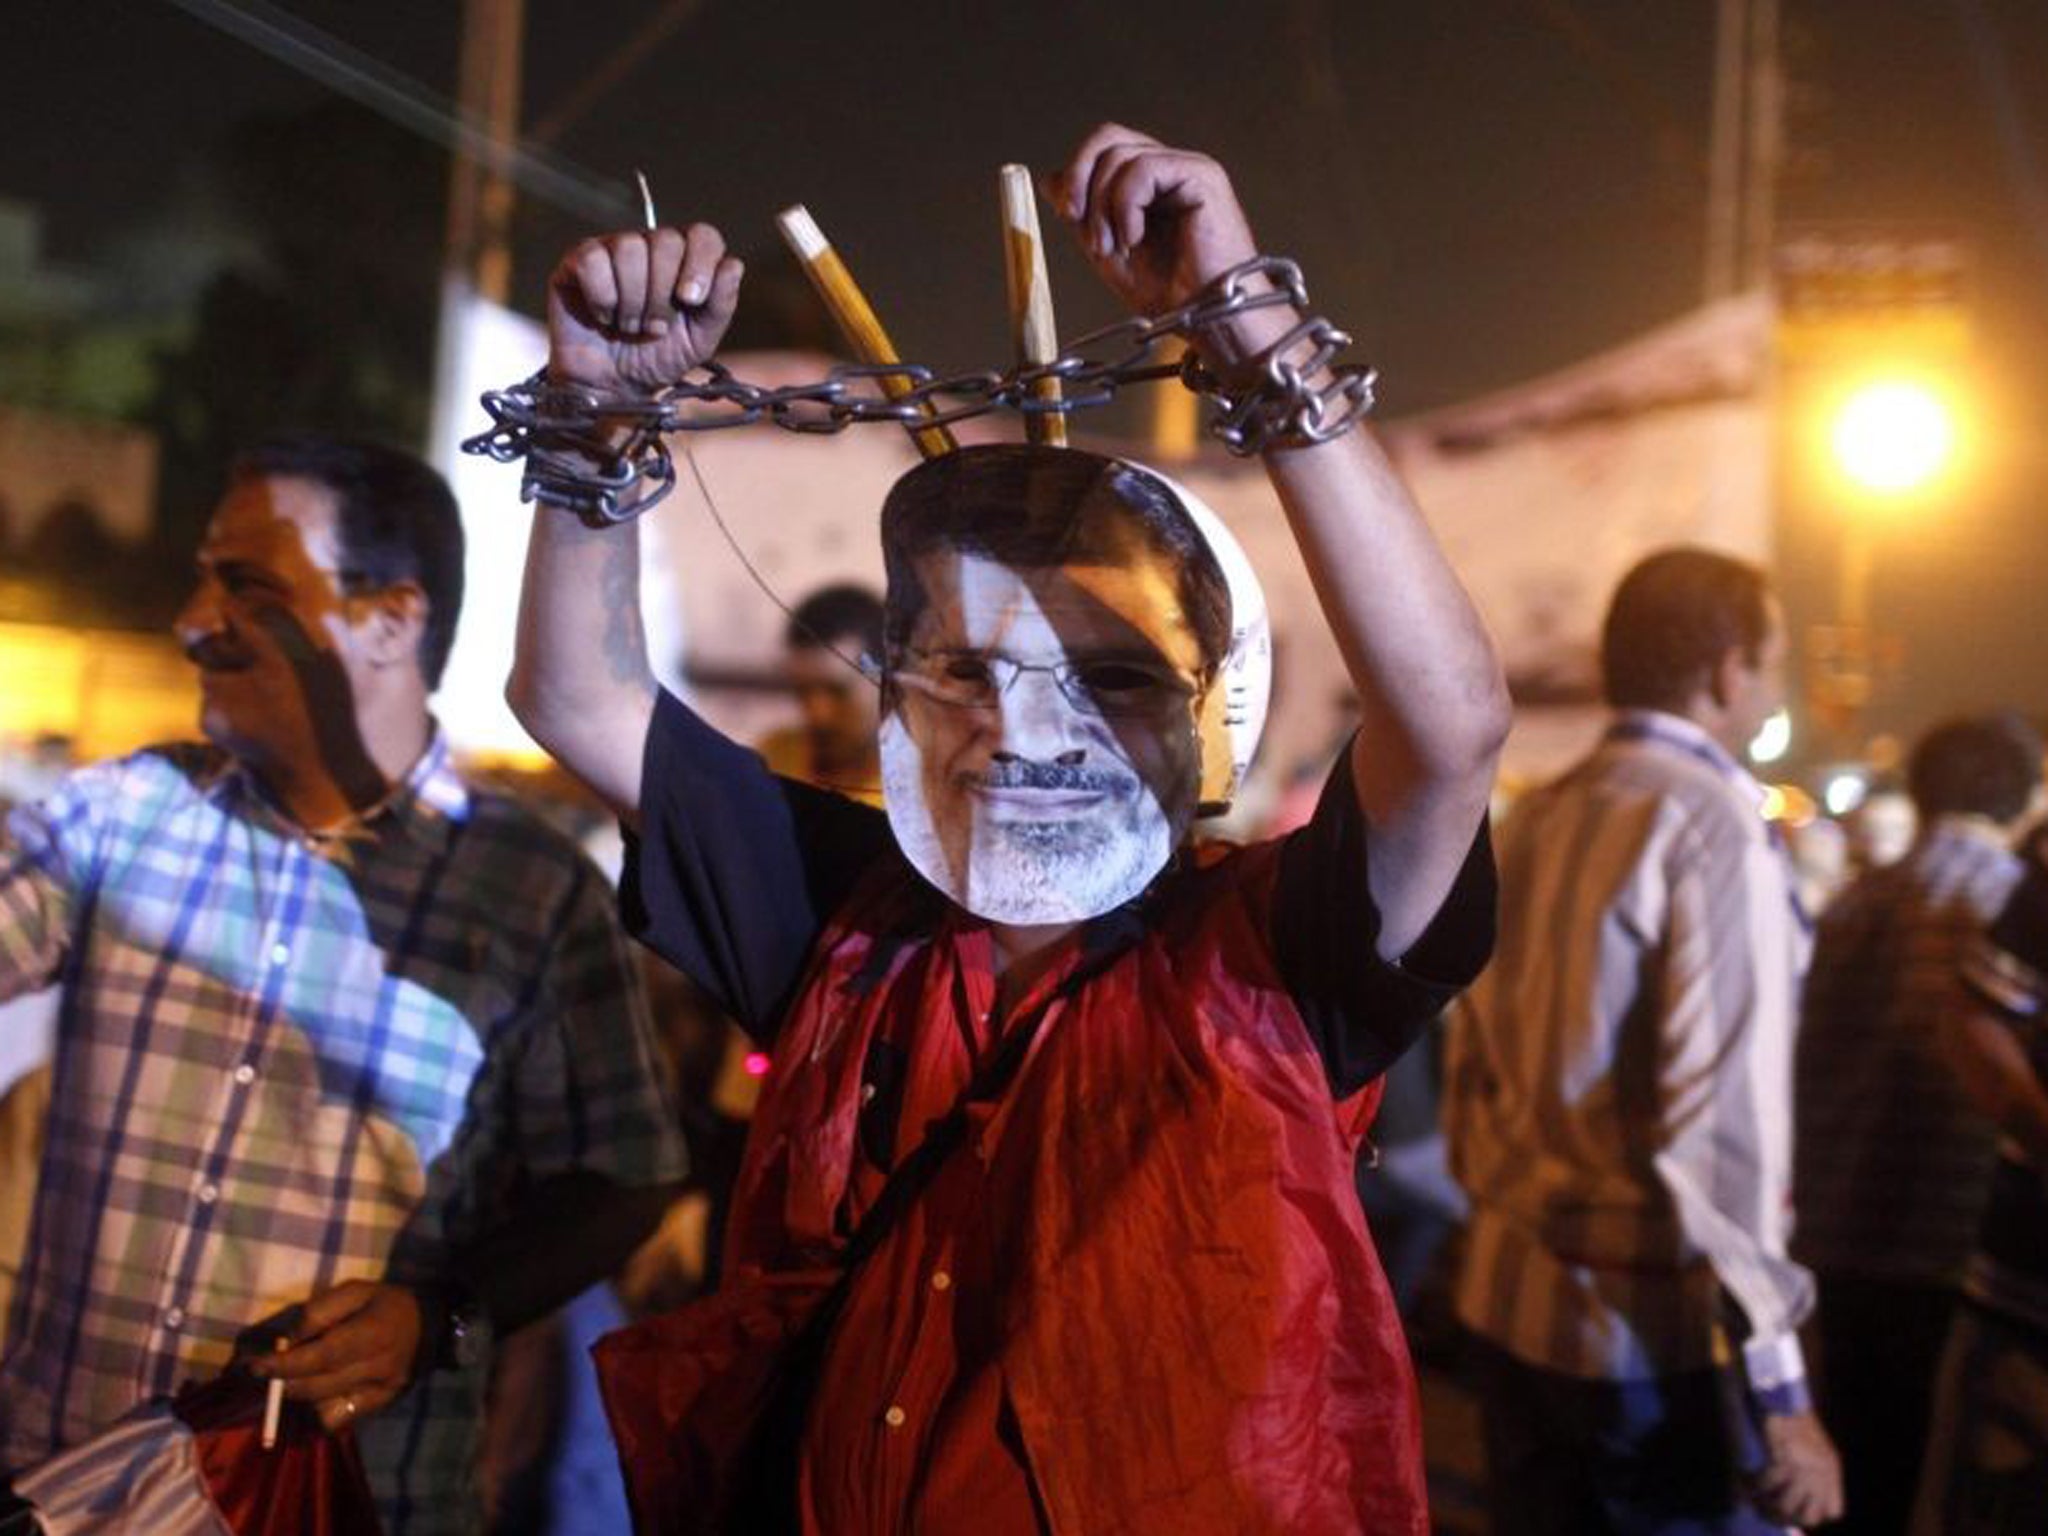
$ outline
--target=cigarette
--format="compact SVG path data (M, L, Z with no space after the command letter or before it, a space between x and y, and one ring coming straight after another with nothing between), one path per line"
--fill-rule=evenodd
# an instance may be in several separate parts
M658 226L658 221L649 183L645 172L636 169L635 174L641 205L644 229L652 233Z
M268 1381L261 1433L261 1446L264 1451L274 1450L277 1442L285 1393L285 1382L280 1378L273 1377Z

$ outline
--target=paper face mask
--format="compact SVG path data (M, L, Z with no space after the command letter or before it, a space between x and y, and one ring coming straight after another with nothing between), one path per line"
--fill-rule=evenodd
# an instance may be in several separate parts
M971 538L927 548L910 563L921 601L915 622L896 640L880 742L884 795L894 835L914 868L955 902L987 920L1018 925L1065 924L1102 914L1141 892L1165 865L1203 801L1227 797L1263 719L1270 662L1263 605L1242 554L1210 514L1195 525L1213 552L1218 535L1229 545L1222 565L1233 611L1255 616L1245 626L1211 624L1207 649L1187 613L1179 561L1132 532L1091 535L1068 564L1003 562ZM1207 661L1225 632L1232 642L1216 667Z

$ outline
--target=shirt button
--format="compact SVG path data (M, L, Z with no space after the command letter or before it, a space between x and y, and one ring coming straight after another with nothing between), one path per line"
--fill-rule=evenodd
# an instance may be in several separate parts
M934 1290L942 1292L949 1290L952 1284L952 1278L948 1272L941 1270L935 1272L931 1277L930 1284Z
M286 944L279 942L273 946L270 952L270 959L272 964L280 967L289 962L291 952Z
M876 1097L877 1091L876 1085L872 1083L863 1083L860 1092L861 1101L864 1105L870 1102Z
M254 1081L256 1076L256 1070L252 1064L245 1062L237 1067L233 1074L234 1081L238 1084L246 1086Z
M884 1413L883 1418L886 1425L892 1429L901 1428L906 1421L907 1416L903 1408L897 1405L891 1405Z
M185 1313L181 1308L173 1307L164 1314L162 1321L166 1329L175 1331L180 1328L185 1320Z
M217 1186L210 1182L201 1186L197 1193L198 1201L205 1205L212 1205L218 1200L220 1191Z

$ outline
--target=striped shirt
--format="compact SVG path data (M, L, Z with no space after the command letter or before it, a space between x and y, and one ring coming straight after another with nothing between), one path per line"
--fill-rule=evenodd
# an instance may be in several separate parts
M2002 1142L1979 1237L1965 1277L1965 1292L1985 1307L2048 1337L2048 1172L2012 1138ZM2037 1080L2048 1086L2048 869L2031 861L2000 914L1964 955L1962 974L1974 994L2018 1032Z
M1934 820L1903 859L1866 874L1837 898L1821 922L1804 996L1797 1058L1795 1194L1800 1221L1794 1253L1814 1269L1909 1284L1957 1286L1973 1246L1996 1156L1997 1131L1948 1063L1970 1002L1957 967L1971 942L1997 914L2019 879L2021 866L1994 822L1950 814Z
M681 1157L654 1070L649 1026L606 883L573 846L506 800L467 790L438 738L396 795L342 838L312 839L272 808L249 773L210 748L167 748L80 770L43 804L15 810L0 837L0 997L62 979L53 1099L31 1236L0 1367L0 1468L19 1470L91 1435L142 1401L222 1370L241 1330L339 1281L444 1275L450 1248L504 1222L523 1182L578 1168L637 1185L677 1176ZM389 1533L453 1532L474 1526L469 1470L484 1372L435 1371L359 1431Z
M1774 1405L1803 1402L1804 1374L1794 1331L1812 1304L1812 1279L1788 1257L1791 1078L1796 986L1807 943L1785 864L1759 812L1760 787L1700 729L1677 717L1632 711L1584 762L1519 805L1501 835L1502 923L1495 961L1456 1011L1448 1039L1445 1117L1454 1166L1475 1205L1456 1302L1467 1325L1529 1364L1582 1377L1637 1381L1706 1367L1722 1359L1732 1301L1747 1329L1742 1351L1751 1388Z

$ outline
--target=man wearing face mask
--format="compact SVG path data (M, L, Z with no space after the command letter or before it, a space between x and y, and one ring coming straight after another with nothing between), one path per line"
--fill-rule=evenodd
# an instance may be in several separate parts
M1226 799L1264 708L1264 613L1241 555L1206 509L1149 471L1079 450L993 445L945 455L902 477L881 516L888 581L881 754L885 816L777 779L650 682L641 646L631 532L588 526L541 487L511 697L534 735L613 804L630 825L628 922L712 989L774 1055L740 1179L721 1293L599 1347L639 1521L645 1530L1425 1532L1414 1381L1352 1189L1352 1164L1385 1066L1482 963L1491 940L1492 871L1482 822L1508 705L1492 646L1406 492L1366 432L1275 446L1264 456L1362 700L1364 724L1306 829L1244 850L1185 845L1199 802ZM741 272L714 228L588 241L558 267L549 295L556 380L641 399L711 355L734 312ZM1110 289L1140 314L1176 308L1256 249L1227 177L1213 161L1109 124L1084 141L1049 193ZM1299 317L1266 309L1199 336L1205 359L1226 377L1274 346Z
M0 1376L0 1463L46 1508L76 1485L29 1471L149 1402L241 1366L278 1379L331 1430L354 1430L386 1533L474 1530L471 1471L490 1337L549 1310L616 1265L654 1223L682 1169L632 965L602 875L534 816L457 778L427 704L451 645L462 594L463 537L456 506L441 478L410 456L365 444L301 437L265 444L241 458L198 552L198 581L176 629L199 673L206 744L157 748L75 772L45 801L16 809L0 837L0 997L56 981L65 989L39 1192Z

